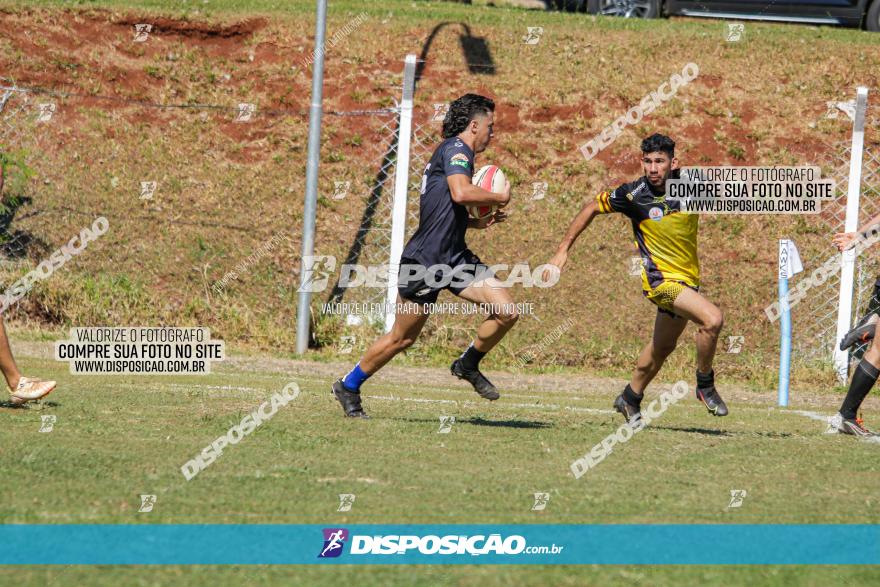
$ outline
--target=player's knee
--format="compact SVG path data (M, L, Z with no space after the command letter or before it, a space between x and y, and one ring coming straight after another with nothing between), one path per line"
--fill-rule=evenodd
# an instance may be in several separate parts
M513 326L517 322L519 318L519 314L516 310L512 309L505 309L495 315L496 319L503 325L508 328Z
M716 309L708 316L703 325L703 328L715 336L719 335L723 327L724 321L723 315L721 311Z
M674 341L673 343L663 344L659 345L655 344L652 350L652 354L655 359L661 361L665 360L668 356L672 354L676 347L676 343Z
M399 351L405 350L412 346L415 341L415 337L406 336L404 337L400 337L397 342L396 345Z
M415 337L404 335L400 335L392 333L390 343L395 352L400 352L408 348L413 345L415 341Z
M880 359L880 345L875 337L872 341L869 348L867 350L864 355L865 358L869 359L869 361L876 364Z

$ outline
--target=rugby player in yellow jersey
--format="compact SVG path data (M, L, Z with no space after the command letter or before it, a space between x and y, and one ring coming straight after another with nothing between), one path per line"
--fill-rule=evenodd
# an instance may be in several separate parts
M604 192L588 202L573 220L550 263L561 270L567 262L570 249L578 237L597 215L617 212L625 214L631 221L636 245L642 260L642 280L643 294L658 307L652 339L641 352L630 382L614 402L615 409L623 414L627 422L634 423L640 419L640 405L646 389L676 345L689 320L699 327L696 337L697 356L696 395L714 416L726 416L729 410L715 388L712 364L723 321L722 311L699 292L700 272L697 250L698 215L679 212L679 202L665 198L667 178L677 178L679 165L674 153L675 142L667 136L654 134L641 143L643 177L609 192Z

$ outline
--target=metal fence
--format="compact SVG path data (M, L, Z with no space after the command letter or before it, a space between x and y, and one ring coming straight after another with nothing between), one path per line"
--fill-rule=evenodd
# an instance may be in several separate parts
M826 160L818 162L822 167L824 177L832 177L836 182L836 198L830 202L823 202L821 214L811 219L794 238L803 258L804 272L799 278L803 277L830 258L840 256L831 245L831 238L836 233L844 232L847 194L852 144L850 139L828 145ZM841 275L838 270L822 284L814 286L792 310L794 360L830 364L837 344L837 320ZM880 212L880 149L876 143L872 144L869 139L880 136L880 118L871 114L879 109L875 106L872 110L869 100L865 131L866 143L863 157L858 222L859 227ZM866 311L871 297L875 280L880 276L880 257L875 249L869 249L856 258L854 279L851 324L855 323ZM851 361L860 357L866 345L859 345L850 352ZM835 113L842 125L850 121L843 112Z

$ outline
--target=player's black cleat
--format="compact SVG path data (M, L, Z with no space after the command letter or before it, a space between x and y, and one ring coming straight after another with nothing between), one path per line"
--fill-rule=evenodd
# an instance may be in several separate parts
M347 417L362 418L369 418L362 408L360 394L348 390L340 379L335 382L331 388L332 393L340 403Z
M720 417L728 415L729 411L725 403L720 396L714 386L713 387L702 389L696 389L696 398L703 403L711 414Z
M874 338L875 331L878 315L873 313L859 321L858 325L850 331L841 339L839 347L842 352L857 344L862 344L866 343Z
M845 418L840 413L836 413L829 421L829 428L828 433L834 434L835 433L850 435L866 438L873 438L880 437L880 434L867 429L864 425L862 419L858 418L849 419Z
M500 396L495 387L478 369L474 370L464 369L460 360L456 359L452 364L450 369L452 374L459 379L463 379L471 383L477 393L482 397L492 401L497 400Z
M623 415L627 423L634 425L639 423L641 419L640 406L627 402L623 392L615 400L613 404L614 409Z

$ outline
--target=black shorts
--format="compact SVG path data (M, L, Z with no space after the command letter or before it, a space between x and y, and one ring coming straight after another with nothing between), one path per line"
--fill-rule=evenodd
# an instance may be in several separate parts
M438 269L434 271L415 260L405 257L401 257L398 281L398 292L402 299L421 304L435 303L441 290L447 289L457 296L472 283L493 276L486 265L474 254L468 250L462 255L462 259L447 272ZM424 275L414 274L419 268L425 268ZM414 271L405 271L404 266L413 267Z

